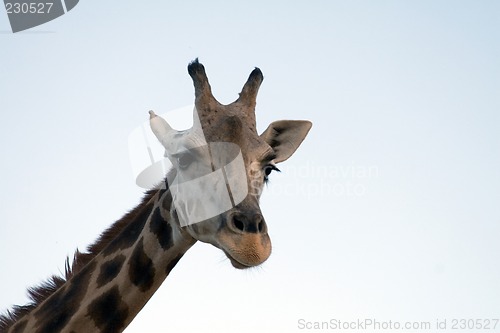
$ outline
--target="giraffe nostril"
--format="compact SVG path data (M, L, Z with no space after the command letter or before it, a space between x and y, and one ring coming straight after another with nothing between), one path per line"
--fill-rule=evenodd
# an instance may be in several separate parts
M233 223L234 227L240 231L244 231L245 227L244 224L237 216L233 217Z
M259 233L267 233L267 226L265 220L261 214L257 214L255 217L255 218L257 225L257 229Z
M267 227L264 219L261 214L252 215L251 219L247 213L247 215L238 213L231 217L229 224L230 228L234 231L240 233L267 233Z

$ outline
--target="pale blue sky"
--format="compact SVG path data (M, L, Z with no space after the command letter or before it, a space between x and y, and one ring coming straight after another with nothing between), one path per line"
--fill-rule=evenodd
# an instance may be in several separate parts
M500 305L500 241L500 92L500 3L496 1L256 1L244 3L188 1L178 4L156 1L133 2L84 0L63 17L23 33L11 34L6 13L0 10L0 149L2 153L0 208L0 309L25 301L25 288L63 270L64 257L92 242L101 231L140 201L142 190L135 186L129 161L127 142L129 133L146 119L149 108L162 113L193 103L194 91L185 66L197 56L205 66L216 97L225 104L234 100L253 67L258 66L265 75L257 106L258 127L262 130L276 119L310 119L315 125L300 150L274 174L261 203L268 224L275 252L261 268L247 272L235 271L219 250L200 243L193 247L126 332L301 332L297 320L319 321L373 318L383 321L430 321L458 318L497 318Z

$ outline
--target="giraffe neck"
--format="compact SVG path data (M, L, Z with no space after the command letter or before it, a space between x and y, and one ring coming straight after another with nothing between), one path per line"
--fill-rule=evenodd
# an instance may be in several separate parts
M158 190L147 195L142 203L102 235L100 240L89 248L90 253L86 254L76 253L71 271L67 268L67 278L50 296L18 320L7 332L11 333L30 332L65 332L102 332L111 333L123 331L156 291L182 256L197 241L179 227L178 223L170 212L172 200L169 190ZM114 238L112 228L118 228L120 223L123 229ZM37 294L42 294L44 290L40 289Z

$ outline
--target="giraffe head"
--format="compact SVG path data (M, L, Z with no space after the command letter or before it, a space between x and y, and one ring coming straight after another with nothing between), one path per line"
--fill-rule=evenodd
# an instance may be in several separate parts
M262 73L257 67L252 71L237 100L231 104L223 105L214 98L203 66L197 59L188 65L188 71L193 80L195 91L195 108L193 114L193 127L185 131L173 130L164 119L150 111L150 122L153 132L165 148L165 153L174 166L167 178L174 205L172 211L181 228L183 228L195 239L209 243L221 249L236 268L246 268L262 264L271 254L271 243L266 222L259 206L259 198L267 178L273 170L278 170L276 164L288 159L295 151L304 139L312 125L309 121L297 121L285 120L273 122L260 136L256 130L255 109L257 93L263 79Z

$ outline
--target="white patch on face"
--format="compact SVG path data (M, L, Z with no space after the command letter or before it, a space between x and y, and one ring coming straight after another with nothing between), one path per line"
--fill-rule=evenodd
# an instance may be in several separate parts
M227 181L227 182L234 206L238 204L244 200L248 194L248 181L246 176L246 172L244 162L241 151L239 151L237 156L223 167Z
M165 134L160 141L165 149L165 157L168 157L172 163L176 162L171 158L185 151L208 145L201 129L196 129L192 128L194 129L183 131L177 131L173 130Z
M181 227L203 221L219 215L231 209L246 198L248 191L246 172L240 147L235 144L223 142L207 144L202 128L198 121L194 121L194 125L192 129L180 132L172 129L165 120L156 116L151 119L151 126L155 134L165 149L165 156L168 157L176 171L174 179L167 179Z
M250 164L248 169L249 187L250 188L249 193L253 196L260 198L261 195L263 190L263 184L264 174L261 167L261 163L255 161Z
M178 163L177 176L172 180L168 180L173 199L179 218L181 226L185 226L215 217L233 208L244 200L248 193L248 183L242 154L240 148L232 143L218 142L189 151L185 151L179 159L184 159L187 153L192 162L188 165Z

